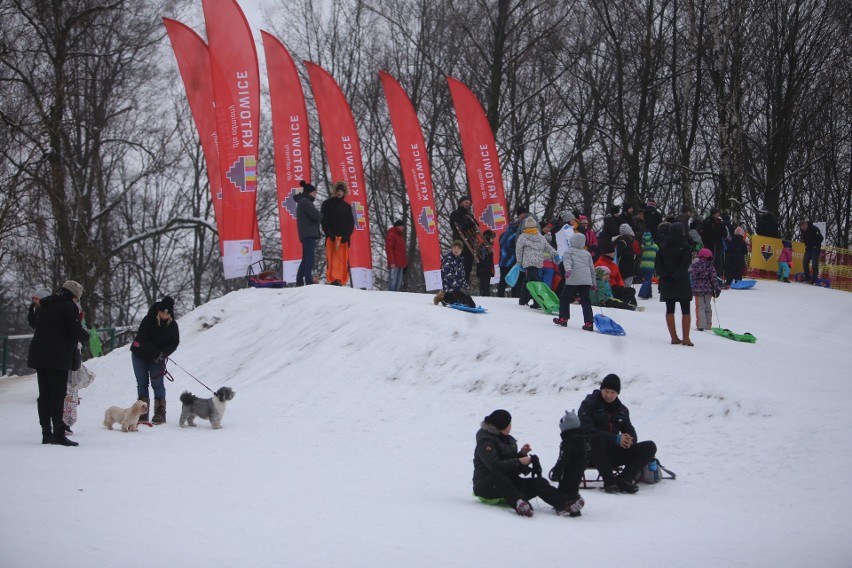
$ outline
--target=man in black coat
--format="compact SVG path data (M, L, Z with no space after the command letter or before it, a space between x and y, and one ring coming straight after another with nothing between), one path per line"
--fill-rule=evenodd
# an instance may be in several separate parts
M819 257L821 246L823 242L823 235L818 227L808 220L801 220L798 225L805 248L803 260L804 282L816 282L819 275Z
M463 195L458 201L458 207L450 216L450 222L454 241L459 240L466 244L469 238L463 237L462 232L475 231L478 229L478 224L471 210L471 196ZM466 279L470 283L470 276L474 262L473 254L466 245L462 253Z
M729 237L727 228L722 218L721 210L713 208L710 215L702 224L700 234L704 247L709 249L713 253L714 265L718 275L723 275L724 257L723 242Z
M663 222L663 217L657 206L656 202L651 197L646 201L645 210L645 221L647 229L651 234L655 242L659 244L658 235L658 230L659 224Z
M323 217L321 213L314 204L317 191L315 186L302 180L300 184L303 188L302 194L297 194L298 201L297 206L297 226L298 236L302 246L302 259L297 271L296 282L297 286L313 284L313 269L316 245L320 235L320 224Z
M765 207L760 209L758 218L756 224L755 233L758 235L775 238L779 238L779 230L778 221L775 215L769 211Z
M348 185L343 181L334 183L332 196L324 201L321 207L322 218L321 223L323 231L326 236L326 245L328 281L337 285L342 285L348 283L348 266L337 267L333 266L332 250L337 246L335 242L339 237L340 241L339 247L343 247L342 256L348 265L348 250L350 239L355 227L353 214L351 205L344 200L348 190ZM339 272L332 272L339 268Z
M555 508L557 513L566 516L578 516L584 504L584 500L578 494L570 495L560 492L538 474L528 478L519 476L532 472L534 461L529 444L525 444L519 451L516 439L510 435L512 426L510 412L498 408L484 419L476 436L476 446L474 454L473 492L476 496L486 499L503 498L520 515L529 517L533 516L533 509L527 500L537 496Z
M66 446L78 446L76 442L67 439L62 418L69 374L74 365L75 354L78 350L78 343L88 341L89 333L82 328L82 313L77 303L83 292L83 287L75 281L67 280L56 294L41 299L39 307L35 314L35 332L29 348L28 359L28 366L36 369L39 391L37 404L43 444L56 444Z
M581 405L578 414L583 431L589 438L591 460L604 481L604 488L607 493L623 493L634 494L639 490L634 481L643 468L656 454L656 445L651 441L639 442L635 429L630 420L628 408L617 398L620 392L620 378L614 374L609 374L602 381L599 389L588 395ZM613 471L613 466L625 466L617 477Z

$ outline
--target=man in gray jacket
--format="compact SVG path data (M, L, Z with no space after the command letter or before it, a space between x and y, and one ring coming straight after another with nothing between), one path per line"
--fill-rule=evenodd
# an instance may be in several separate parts
M297 204L297 226L299 239L302 244L302 260L297 271L296 284L298 286L313 284L313 276L312 272L317 241L320 237L320 225L322 218L322 214L314 204L317 190L313 185L302 180L299 184L304 188Z

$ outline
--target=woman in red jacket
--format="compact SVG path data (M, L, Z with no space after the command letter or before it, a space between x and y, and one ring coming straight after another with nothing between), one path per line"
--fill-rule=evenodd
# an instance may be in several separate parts
M405 239L404 232L404 222L398 219L388 231L386 238L386 249L389 272L388 285L388 291L399 291L402 281L403 272L407 265L407 260Z

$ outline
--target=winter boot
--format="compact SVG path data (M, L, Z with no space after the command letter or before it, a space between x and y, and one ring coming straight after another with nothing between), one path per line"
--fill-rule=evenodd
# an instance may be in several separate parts
M54 440L51 427L49 426L42 426L42 444L53 444Z
M54 435L53 437L55 445L59 445L63 446L74 447L78 446L80 444L67 438L63 430L54 428Z
M138 418L138 423L145 422L149 422L150 403L150 399L148 398L144 398L142 399L138 399L146 403L146 408L148 409L144 414L140 415L139 420Z
M619 476L616 480L616 484L620 492L630 494L634 494L639 491L639 487L636 485Z
M593 332L594 331L593 326L593 322L585 322L583 326L582 325L582 330L587 331Z
M166 422L166 399L155 399L154 414L152 420L152 424L157 425L162 424Z
M674 318L675 318L674 314L666 314L666 319L668 330L670 334L671 338L671 344L681 344L681 340L678 338Z
M559 516L577 517L581 516L581 510L585 503L583 498L578 493L568 499L563 509L555 511Z
M694 346L694 344L690 341L689 337L691 322L691 315L683 315L682 320L682 330L683 338L681 342L683 345L690 346Z
M553 318L553 323L559 326L563 327L567 327L568 319L559 317Z
M529 517L533 517L533 509L531 505L526 501L520 498L515 505L515 509L518 514L522 516Z

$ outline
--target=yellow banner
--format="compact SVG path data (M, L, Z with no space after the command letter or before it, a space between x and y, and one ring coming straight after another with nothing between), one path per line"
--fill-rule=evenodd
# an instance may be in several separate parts
M781 239L773 238L757 235L751 235L751 243L750 268L755 269L777 272L778 266L778 258L783 248ZM791 275L798 273L803 271L803 258L805 247L803 243L793 241L793 264L791 268Z

